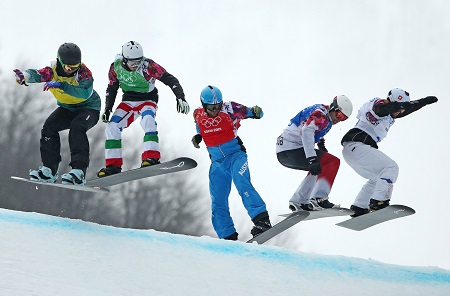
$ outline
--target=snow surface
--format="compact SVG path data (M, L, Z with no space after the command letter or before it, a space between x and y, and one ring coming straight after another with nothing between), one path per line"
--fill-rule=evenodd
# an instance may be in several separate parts
M226 241L208 237L192 237L158 232L151 230L132 230L100 225L77 220L0 209L0 295L14 296L19 295L161 295L259 295L441 295L450 295L450 271L435 267L410 267L381 263L376 261L337 256L327 256L291 251L277 247Z

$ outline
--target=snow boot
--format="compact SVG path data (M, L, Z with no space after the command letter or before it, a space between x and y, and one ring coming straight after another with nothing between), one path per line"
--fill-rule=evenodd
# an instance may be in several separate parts
M108 176L110 175L117 174L121 172L121 167L117 167L111 165L101 169L97 174L97 176L101 178L102 177Z
M376 211L384 208L388 206L389 206L389 204L390 200L381 201L373 199L370 199L369 208L372 211Z
M314 206L310 203L304 204L293 202L289 202L289 209L294 212L297 211L303 210L304 211L312 211L314 210Z
M230 240L237 241L238 239L238 234L239 233L235 232L234 233L224 238L224 240Z
M319 207L324 209L333 208L337 208L341 206L339 205L337 205L329 201L329 197L326 197L322 198L311 198L311 202L315 207L316 205Z
M370 212L369 209L365 208L363 208L353 205L351 205L350 209L354 211L354 214L349 216L351 216L353 218L366 214Z
M86 184L85 175L82 169L73 169L68 173L66 173L61 176L62 182L62 184L75 185L84 185Z
M142 160L141 167L141 168L144 167L150 166L158 164L160 164L160 162L158 158L149 158Z
M263 212L263 213L258 214L253 220L255 226L252 228L251 233L253 237L256 237L258 235L271 228L272 226L270 222L269 216L267 212Z
M45 166L40 166L38 170L29 170L29 174L30 180L35 181L51 183L55 183L57 180L58 176L57 171L54 175L51 169Z

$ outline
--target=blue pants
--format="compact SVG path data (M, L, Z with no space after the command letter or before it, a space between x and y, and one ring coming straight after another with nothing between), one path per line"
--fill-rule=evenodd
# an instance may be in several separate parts
M231 183L233 181L242 200L243 204L247 211L251 219L263 212L267 212L265 203L260 196L251 183L246 153L242 151L238 151L218 160L212 162L209 173L209 181L210 193L212 200L212 224L219 238L224 238L236 232L233 221L230 215L228 199L231 189Z

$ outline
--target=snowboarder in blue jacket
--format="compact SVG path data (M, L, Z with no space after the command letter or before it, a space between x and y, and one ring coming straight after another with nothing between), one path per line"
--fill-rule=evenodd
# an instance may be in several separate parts
M200 98L202 105L193 112L198 133L192 139L194 147L200 148L199 144L203 139L207 147L212 162L209 170L210 190L212 201L212 220L213 226L219 238L230 240L237 240L238 236L232 219L230 215L228 199L233 181L241 197L245 207L254 224L251 234L256 236L269 229L271 225L265 203L251 183L246 150L241 140L236 134L242 120L248 118L260 119L263 115L262 108L255 106L250 108L235 102L223 102L221 92L217 87L207 86L201 93Z

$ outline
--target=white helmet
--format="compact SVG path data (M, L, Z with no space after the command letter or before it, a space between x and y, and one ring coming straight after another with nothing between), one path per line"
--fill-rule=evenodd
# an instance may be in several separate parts
M344 115L348 117L352 114L353 108L352 102L350 100L347 96L343 95L339 95L334 98L332 103L330 104L329 111L331 111L340 110Z
M390 102L409 102L410 100L409 93L403 90L398 88L394 88L389 91L387 98Z
M143 50L141 45L137 42L133 41L129 41L122 46L122 56L126 59L128 60L139 59L143 57Z

